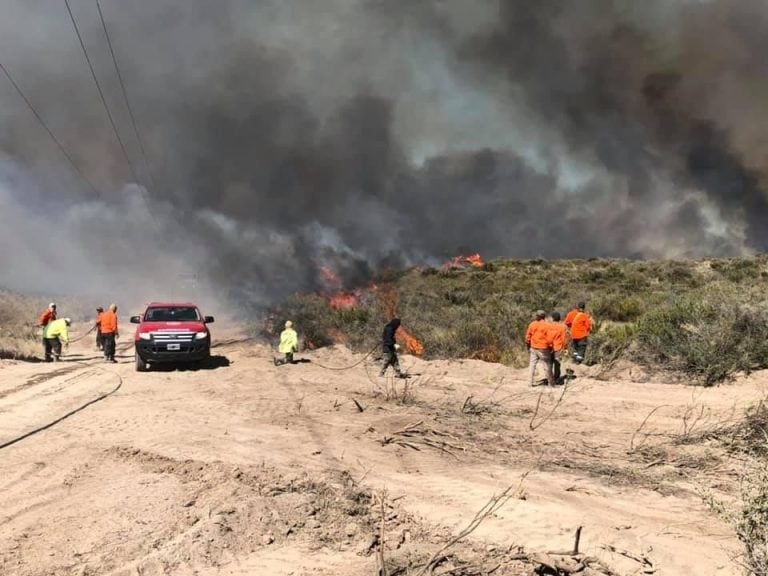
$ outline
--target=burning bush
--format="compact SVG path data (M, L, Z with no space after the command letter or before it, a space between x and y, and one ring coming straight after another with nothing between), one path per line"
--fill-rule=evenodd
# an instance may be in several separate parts
M768 259L761 257L749 260L706 262L666 262L591 260L553 261L498 261L480 266L466 264L461 267L415 269L393 274L366 289L342 293L338 284L332 287L339 293L355 294L355 306L337 306L327 295L297 297L282 306L283 317L296 320L309 342L318 347L342 339L355 350L367 351L379 342L384 322L398 315L409 332L398 339L413 353L416 347L408 345L410 337L423 346L424 358L474 358L522 366L527 361L523 337L534 309L568 311L578 300L586 300L596 322L587 355L587 364L608 363L626 357L649 368L675 371L707 385L729 378L736 372L768 367L768 308L762 288L748 278L762 278Z

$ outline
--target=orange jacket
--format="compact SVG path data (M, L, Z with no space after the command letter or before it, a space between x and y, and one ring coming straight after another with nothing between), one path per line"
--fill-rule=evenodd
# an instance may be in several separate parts
M40 315L39 326L45 327L49 323L56 320L56 312L49 309L47 309Z
M548 329L547 331L548 323L544 320L535 320L529 324L526 333L526 345L536 349L546 349L549 347L547 333L548 335Z
M553 351L558 352L563 350L566 346L566 332L565 325L559 322L553 322L547 322L547 337L548 347L552 348Z
M575 317L580 311L578 308L575 308L570 311L567 314L564 321L566 327L571 328L572 326L573 321Z
M118 326L117 315L112 310L108 310L103 312L101 316L101 321L100 325L102 334L118 333Z
M100 312L98 313L97 314L95 324L96 327L99 328L101 327L102 317L104 313L105 312Z
M579 340L587 337L591 331L592 327L592 318L585 312L580 312L575 315L573 320L570 332L571 338L574 340Z

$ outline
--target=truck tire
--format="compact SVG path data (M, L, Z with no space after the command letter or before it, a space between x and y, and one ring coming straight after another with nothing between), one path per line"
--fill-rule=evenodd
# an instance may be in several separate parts
M148 367L147 363L143 360L137 352L135 354L135 368L137 372L141 372L145 371L149 368Z

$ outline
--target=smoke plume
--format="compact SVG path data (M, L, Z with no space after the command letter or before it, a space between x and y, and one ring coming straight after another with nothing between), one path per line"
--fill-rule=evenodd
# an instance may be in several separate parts
M0 193L1 285L21 289L131 295L138 300L182 293L190 276L221 298L264 302L320 284L319 268L328 265L353 285L385 267L439 263L458 253L479 252L485 257L693 257L735 255L765 250L768 245L768 141L763 134L768 79L768 6L760 0L645 0L585 0L577 3L554 0L326 0L204 1L100 2L146 154L146 162L132 127L95 3L72 0L73 12L134 168L129 167L106 117L63 2L4 0L6 16L0 23L1 60L87 178L87 184L73 170L6 79L0 76Z

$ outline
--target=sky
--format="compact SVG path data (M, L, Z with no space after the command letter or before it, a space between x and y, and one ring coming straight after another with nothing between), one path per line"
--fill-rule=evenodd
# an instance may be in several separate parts
M99 0L136 126L134 130L94 0L69 0L73 15L126 153L111 126L63 0L0 0L0 60L70 157L68 161L4 75L0 81L0 286L26 292L112 295L140 300L175 296L187 291L191 276L218 300L266 304L322 285L321 267L334 269L349 287L363 283L385 268L439 264L454 255L479 252L486 258L688 258L741 255L763 251L768 243L766 100L768 93L768 5L761 1L583 0L579 2L508 0L218 0Z

